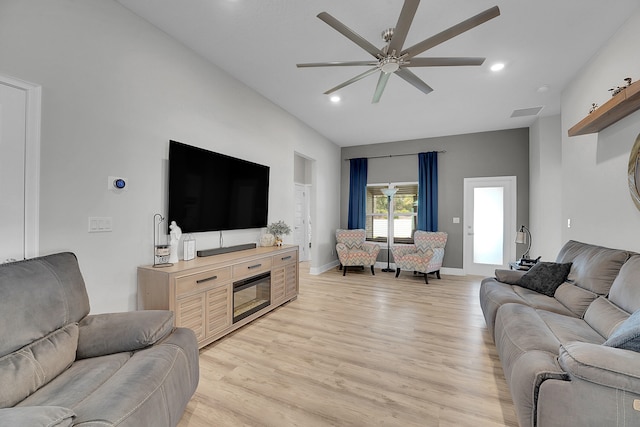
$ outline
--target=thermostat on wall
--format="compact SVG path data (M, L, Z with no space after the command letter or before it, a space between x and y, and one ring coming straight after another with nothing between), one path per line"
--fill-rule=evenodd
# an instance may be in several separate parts
M122 191L126 190L128 181L128 179L123 177L109 176L108 179L108 188L109 190L118 191Z

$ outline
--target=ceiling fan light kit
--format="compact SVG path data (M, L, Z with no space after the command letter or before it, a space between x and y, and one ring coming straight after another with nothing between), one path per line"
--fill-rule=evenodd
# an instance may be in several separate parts
M495 6L418 43L408 48L403 50L403 46L421 0L405 0L395 28L388 28L382 32L382 37L386 44L381 50L359 35L325 11L316 16L373 56L376 60L362 61L339 61L297 64L298 68L317 67L346 66L368 66L372 68L323 93L329 94L378 72L379 76L372 103L379 102L391 74L395 74L426 94L434 90L407 68L415 67L460 66L478 66L484 63L485 58L471 57L416 58L416 56L440 44L500 15L499 7Z

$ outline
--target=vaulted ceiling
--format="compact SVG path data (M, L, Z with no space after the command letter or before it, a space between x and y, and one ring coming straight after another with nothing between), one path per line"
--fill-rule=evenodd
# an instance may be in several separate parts
M396 25L404 0L117 0L122 4L301 120L340 146L358 145L529 126L540 116L559 114L561 91L580 69L640 5L639 0L618 0L614 3L597 0L421 0L404 46L410 46L496 5L500 7L500 16L418 55L424 57L470 56L487 58L482 66L413 68L414 73L435 90L425 95L397 76L391 76L379 104L371 103L378 77L369 76L338 91L341 101L333 104L323 92L365 71L368 67L296 68L297 63L372 59L371 55L315 16L324 10L377 47L384 47L381 31ZM625 76L612 76L611 86L622 85ZM504 69L498 72L490 71L491 64L505 63Z

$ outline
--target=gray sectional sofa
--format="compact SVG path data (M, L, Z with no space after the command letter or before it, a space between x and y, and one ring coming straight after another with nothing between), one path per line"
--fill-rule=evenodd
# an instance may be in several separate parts
M523 281L524 271L496 270L496 277L484 279L480 289L480 302L487 326L495 342L521 427L620 426L640 426L640 255L628 251L611 249L570 240L561 250L555 263L546 263L549 268L571 263L568 276L549 296L531 289L531 280L536 278L534 269L527 273L529 281Z
M193 330L173 327L173 313L169 311L145 311L89 315L89 301L76 257L70 253L62 253L0 266L0 426L24 427L53 426L176 426L188 402L195 391L199 380L198 347Z

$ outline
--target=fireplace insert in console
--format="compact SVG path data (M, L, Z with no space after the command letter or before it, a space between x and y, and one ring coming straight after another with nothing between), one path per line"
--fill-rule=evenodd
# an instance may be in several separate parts
M244 318L270 305L270 289L271 285L270 278L270 272L269 272L239 281L233 283L233 322L235 323Z

